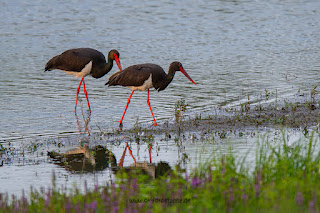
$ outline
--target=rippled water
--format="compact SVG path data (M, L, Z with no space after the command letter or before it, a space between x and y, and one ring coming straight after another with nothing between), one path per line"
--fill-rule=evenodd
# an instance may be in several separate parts
M319 13L320 1L291 1L185 1L181 3L169 1L114 1L110 2L100 1L91 2L65 1L6 1L0 3L0 40L1 44L0 59L0 103L1 117L0 139L5 140L36 135L57 134L77 131L74 114L75 95L79 80L58 71L43 73L45 64L51 57L69 48L82 47L96 48L106 54L112 48L118 49L123 68L135 64L149 62L158 64L167 70L170 63L175 60L180 61L190 75L199 85L194 85L178 72L170 86L163 92L151 92L150 101L158 120L170 118L176 101L183 97L190 106L192 112L210 112L214 106L223 102L229 104L237 104L249 94L252 100L267 89L272 92L277 91L279 97L295 93L299 90L311 90L319 81L318 71L320 67L319 57L320 39ZM118 71L115 66L111 72L101 79L85 78L93 111L91 122L103 128L115 128L121 116L131 89L121 87L107 88L104 84L112 73ZM130 128L137 120L153 123L146 101L146 92L135 92L124 121L124 127ZM86 108L83 91L80 95Z
M249 95L251 101L257 101L266 90L272 93L277 93L277 98L292 96L298 92L309 92L320 80L319 74L320 64L319 56L320 48L320 2L309 0L275 0L271 1L255 0L233 0L195 1L187 0L182 2L174 1L75 1L23 1L13 0L0 2L0 141L18 141L23 138L77 133L78 129L73 111L79 79L75 79L58 70L44 73L44 66L49 59L67 49L79 47L89 47L97 49L106 54L111 49L117 49L120 53L120 58L123 68L137 63L157 63L166 70L172 61L180 61L185 69L198 85L194 85L179 72L166 90L159 93L154 91L150 92L150 101L159 124L172 117L174 104L183 97L189 105L189 113L210 113L217 104L238 105L247 100ZM92 131L109 130L117 127L131 89L119 87L108 88L104 85L111 74L117 71L116 65L105 77L98 79L87 77L86 81L92 112L90 127ZM146 92L135 92L124 120L124 128L131 128L137 120L152 125L152 119L146 101ZM83 110L87 109L83 91L81 91ZM81 123L83 119L79 107L78 115Z

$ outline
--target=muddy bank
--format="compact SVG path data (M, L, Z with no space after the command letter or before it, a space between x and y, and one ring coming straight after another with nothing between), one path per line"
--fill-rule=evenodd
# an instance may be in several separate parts
M273 104L266 106L258 105L245 110L241 109L240 110L232 109L223 109L224 113L217 114L204 117L198 116L193 119L184 121L182 125L185 130L199 129L200 130L204 128L223 130L246 130L266 128L272 128L276 129L281 127L285 127L303 129L316 125L319 120L320 110L319 104L309 103L297 103L293 104L289 104L284 106L276 106Z
M222 138L231 133L241 136L244 134L250 134L250 132L264 131L270 129L292 128L299 131L302 130L307 132L309 128L314 126L319 122L320 106L318 102L306 102L286 103L288 102L281 104L270 103L268 104L248 105L250 104L244 105L239 108L216 108L212 114L203 116L200 113L192 117L190 116L185 117L181 114L176 116L175 122L169 123L168 121L163 124L156 127L151 126L143 127L137 124L133 129L128 130L118 131L117 134L125 135L134 133L136 137L143 132L147 134L164 134L168 135L173 133L178 135L197 132L203 135L214 133Z

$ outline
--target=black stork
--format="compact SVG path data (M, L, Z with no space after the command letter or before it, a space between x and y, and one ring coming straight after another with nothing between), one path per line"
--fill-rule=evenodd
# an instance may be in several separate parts
M84 91L87 101L89 109L89 113L91 113L91 110L85 86L84 77L90 75L95 78L100 78L107 74L111 70L113 66L113 61L115 60L121 72L122 69L119 58L119 52L116 50L111 50L108 55L108 62L106 63L105 57L101 52L91 48L77 48L75 49L70 49L66 51L59 55L55 56L46 63L45 70L46 71L57 69L63 70L64 72L77 78L81 78L80 84L77 89L76 101L75 106L75 114L76 111L78 96L81 85L83 82Z
M110 86L114 86L119 85L131 88L132 92L128 99L126 107L121 119L119 122L119 126L122 126L122 122L131 98L135 90L140 90L142 91L147 90L147 103L150 109L154 122L154 126L157 126L157 124L152 111L149 100L149 89L154 88L159 91L164 90L172 81L176 71L181 71L192 83L196 85L196 84L186 72L180 62L175 61L170 64L168 74L166 74L162 68L158 65L149 63L145 64L140 64L131 66L123 70L112 75L106 85Z

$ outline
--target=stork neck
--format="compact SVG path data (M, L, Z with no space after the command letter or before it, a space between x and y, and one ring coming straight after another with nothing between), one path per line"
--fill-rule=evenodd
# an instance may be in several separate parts
M113 60L109 57L108 56L108 61L105 68L108 73L112 68L113 66Z
M175 70L170 68L168 72L167 77L168 84L171 83L171 82L173 79L176 72Z
M166 79L166 81L164 84L163 90L164 89L170 84L174 77L176 71L172 69L169 69Z

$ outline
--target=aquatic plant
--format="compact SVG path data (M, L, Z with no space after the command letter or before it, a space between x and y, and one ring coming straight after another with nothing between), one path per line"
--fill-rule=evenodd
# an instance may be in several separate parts
M93 190L86 189L83 194L76 188L68 192L62 188L56 186L54 176L51 188L38 191L32 190L28 199L24 193L20 198L13 197L9 198L9 194L0 194L0 212L178 212L281 212L317 212L320 208L319 198L320 194L320 168L319 135L314 132L305 137L293 142L288 143L285 131L283 135L275 140L271 140L266 136L257 139L254 165L248 166L246 162L249 152L242 158L238 158L231 148L228 154L212 153L212 159L206 162L206 166L202 165L200 171L181 174L173 170L169 174L156 179L151 179L146 175L137 172L133 174L122 172L118 174L115 182L110 182L103 186L95 186Z
M175 121L177 129L177 135L180 136L181 131L182 127L183 115L186 110L187 110L188 104L185 103L185 98L184 100L182 97L180 101L179 99L175 105L174 110Z

